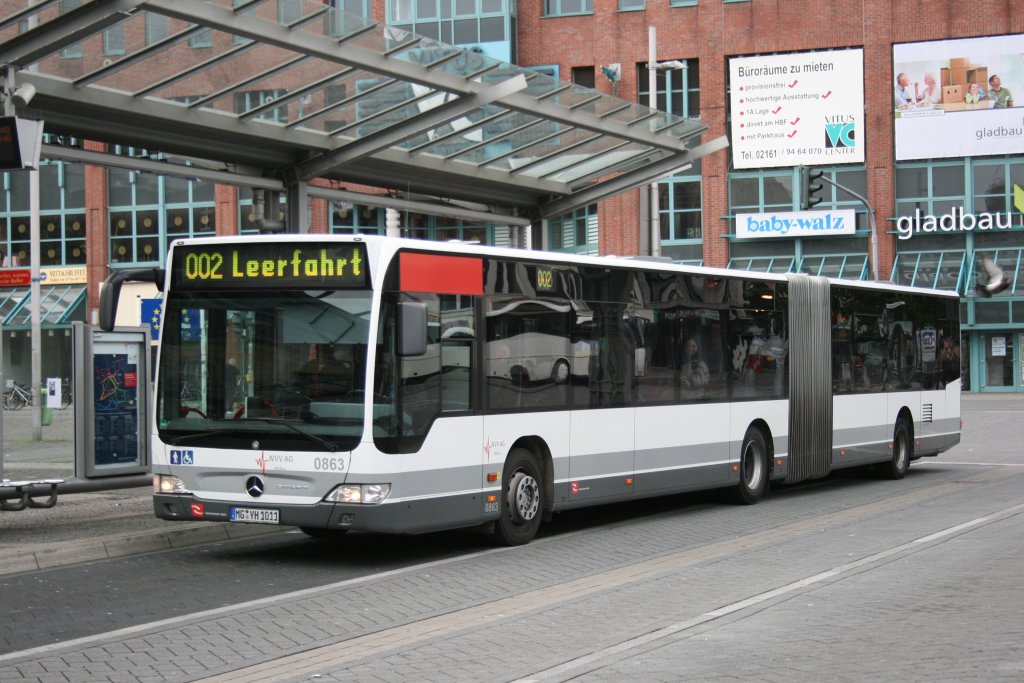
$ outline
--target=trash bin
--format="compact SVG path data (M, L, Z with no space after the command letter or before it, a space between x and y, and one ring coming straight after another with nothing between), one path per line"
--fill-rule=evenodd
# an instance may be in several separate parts
M46 388L42 386L41 391L42 408L41 406L41 426L51 426L53 419L53 409L47 406L47 402L48 392Z

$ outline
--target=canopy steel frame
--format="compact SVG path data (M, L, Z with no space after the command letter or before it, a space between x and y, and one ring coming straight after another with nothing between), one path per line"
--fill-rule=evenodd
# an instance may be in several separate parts
M282 189L316 178L374 186L408 195L444 197L524 214L551 216L636 187L725 146L725 139L690 148L707 126L573 85L548 81L548 77L363 19L349 22L340 36L327 8L307 8L303 16L285 25L259 16L256 7L271 0L249 0L231 8L198 0L92 0L65 14L54 16L58 0L43 0L0 20L0 27L27 20L32 28L0 44L0 65L17 67L19 80L36 85L37 97L18 114L45 119L48 132L150 149L252 170L250 186ZM70 79L46 72L44 59L145 11L187 23L184 29L126 54L109 64ZM145 65L204 29L236 37L236 45L216 38L214 54L150 84L144 75L129 92L105 85L107 78L125 69L145 70ZM272 47L274 56L254 74L225 79L203 76L197 98L185 104L157 95L185 79L245 57L246 51ZM213 101L263 83L282 94L243 112L211 108ZM332 84L362 77L381 81L328 105L319 94ZM326 122L332 111L350 110L359 107L344 126ZM337 65L337 71L320 68L305 82L297 64ZM276 122L263 117L267 112L291 105L289 121ZM296 116L294 101L310 96L317 110ZM486 145L513 144L517 149L495 148L496 156L480 162ZM413 86L409 91L384 91L398 83ZM329 15L331 28L310 23ZM540 126L536 140L521 137Z

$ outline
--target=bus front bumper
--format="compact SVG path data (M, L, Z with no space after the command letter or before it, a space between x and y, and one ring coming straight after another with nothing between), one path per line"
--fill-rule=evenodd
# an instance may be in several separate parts
M306 527L324 529L362 530L389 533L397 533L404 530L400 519L401 505L360 505L320 502L310 505L273 505L254 503L231 503L204 500L189 494L159 494L154 494L154 511L156 518L183 521L202 521Z

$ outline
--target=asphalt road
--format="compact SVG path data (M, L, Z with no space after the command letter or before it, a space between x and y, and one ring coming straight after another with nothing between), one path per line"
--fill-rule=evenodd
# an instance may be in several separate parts
M535 542L522 548L496 549L482 536L460 531L407 538L352 534L335 545L285 533L0 577L0 602L5 608L5 627L0 630L0 680L398 680L824 680L1021 680L1024 676L1024 597L1018 582L1024 565L1023 460L1019 447L1024 397L964 395L964 442L941 458L917 461L902 482L879 481L863 472L842 472L819 482L775 488L759 506L732 506L711 493L559 514Z

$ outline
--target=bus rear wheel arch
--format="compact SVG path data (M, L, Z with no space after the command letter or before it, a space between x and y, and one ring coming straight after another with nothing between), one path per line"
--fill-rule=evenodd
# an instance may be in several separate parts
M504 467L502 492L499 498L500 514L495 526L495 535L498 541L504 545L512 546L526 544L535 537L548 506L544 471L537 456L527 448L515 447L510 451Z

